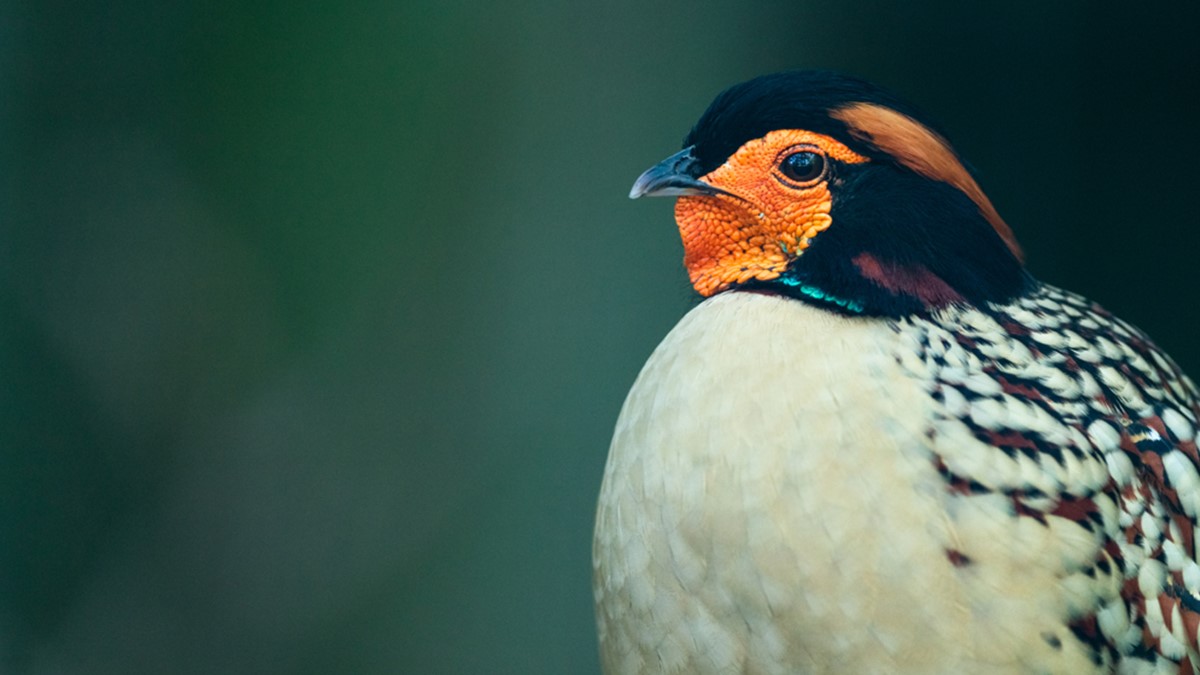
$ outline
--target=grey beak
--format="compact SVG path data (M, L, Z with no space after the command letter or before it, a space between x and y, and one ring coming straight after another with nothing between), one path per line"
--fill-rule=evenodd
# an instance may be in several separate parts
M701 181L695 176L698 171L698 162L692 153L693 148L689 147L672 155L644 172L635 182L628 196L632 199L649 196L715 195L728 193L707 183Z

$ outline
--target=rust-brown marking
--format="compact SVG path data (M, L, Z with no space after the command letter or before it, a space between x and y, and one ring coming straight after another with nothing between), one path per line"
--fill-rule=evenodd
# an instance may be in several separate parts
M928 306L942 306L963 301L963 297L943 280L923 266L902 266L881 261L870 253L859 253L852 261L863 275L894 294L904 294L914 296Z
M853 135L872 144L895 157L901 163L924 177L944 182L958 189L974 202L985 219L990 223L1018 260L1023 260L1023 254L1011 229L1001 217L977 183L963 165L947 141L938 134L908 116L881 105L860 102L832 111L831 116L847 124Z
M1034 509L1025 504L1015 493L1008 496L1016 514L1017 515L1031 518L1043 525L1047 525L1046 514L1040 511Z
M1161 456L1153 452L1145 452L1138 455L1144 468L1149 470L1160 489L1165 488L1166 482L1165 468ZM1152 497L1147 497L1147 499L1152 499Z
M1179 451L1186 455L1190 459L1193 464L1200 464L1200 450L1198 450L1196 442L1192 440L1185 442L1177 443L1175 447Z
M1003 391L1008 394L1027 400L1034 400L1039 401L1045 399L1044 395L1037 389L1028 385L1020 383L1015 383L1003 376L998 376L997 379L1001 385Z
M972 352L978 352L979 347L977 341L971 337L960 333L954 335L955 338L959 345Z
M1194 542L1193 538L1194 526L1185 514L1177 514L1172 517L1178 527L1179 531L1180 540L1175 543L1180 546L1187 555L1194 557ZM1170 538L1174 541L1169 528L1165 536Z
M1090 497L1072 498L1064 497L1056 504L1054 509L1050 513L1053 515L1077 522L1081 522L1087 520L1094 513L1098 513L1098 508L1094 500Z
M1157 416L1143 417L1140 421L1141 424L1152 429L1158 433L1161 438L1168 439L1172 437L1169 433L1165 424L1161 418Z
M1189 640L1189 644L1193 644L1196 639L1198 630L1200 630L1200 615L1189 610L1180 613L1184 623L1185 633Z
M1167 593L1163 593L1158 596L1158 602L1164 625L1167 632L1173 632L1173 612L1174 608L1182 604L1177 599L1170 597Z
M970 565L972 562L971 558L960 551L953 549L946 549L946 553L947 557L953 566L961 568Z
M1121 596L1138 609L1138 616L1144 616L1144 601L1137 578L1128 578L1123 582L1122 587Z
M1015 448L1024 448L1032 450L1038 450L1038 446L1035 441L1017 431L1012 430L996 431L982 430L983 433L987 435L987 442L994 446L1007 446Z
M1107 553L1110 559L1116 562L1120 563L1119 567L1124 568L1124 560L1117 540L1107 539L1102 550Z
M1152 634L1148 625L1142 625L1142 646L1155 652L1160 651L1160 640ZM1138 613L1139 621L1144 617L1144 613Z
M1086 644L1098 646L1104 644L1098 628L1098 624L1094 615L1090 614L1079 617L1068 624L1068 627L1077 638Z
M940 456L935 455L935 469L947 484L946 486L949 493L970 496L982 490L977 490L977 485L966 479L950 471Z
M1016 336L1027 336L1032 333L1028 327L1011 320L1006 320L1001 323L1001 325L1009 335Z

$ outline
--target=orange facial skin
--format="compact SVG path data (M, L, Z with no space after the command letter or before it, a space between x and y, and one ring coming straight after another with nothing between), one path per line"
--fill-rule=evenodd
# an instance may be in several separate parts
M869 161L830 137L802 130L778 130L744 144L724 164L700 179L730 194L683 196L676 201L675 214L685 250L684 261L694 288L705 297L752 279L769 280L781 276L790 261L801 255L819 233L830 226L832 200L828 182L830 160L851 164ZM825 157L826 170L819 178L799 184L782 173L780 163L790 155L802 151L814 152Z

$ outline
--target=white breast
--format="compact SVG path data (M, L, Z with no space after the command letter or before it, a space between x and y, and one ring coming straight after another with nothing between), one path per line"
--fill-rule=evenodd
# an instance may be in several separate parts
M1039 633L1062 628L1060 612L1005 604L1006 582L1021 570L989 580L972 567L956 567L947 556L958 547L954 510L977 520L988 504L948 505L947 487L936 471L927 436L930 398L920 382L897 364L902 335L884 321L837 316L793 300L753 293L725 293L711 298L689 313L654 352L631 390L616 426L599 504L594 551L594 583L603 663L608 673L975 672L1049 671L1082 672L1090 663L1074 645L1050 650ZM1021 583L1043 585L1049 603L1054 604L1054 570ZM1004 506L995 504L999 531L1006 527ZM1030 646L1022 656L1012 653L1026 641Z

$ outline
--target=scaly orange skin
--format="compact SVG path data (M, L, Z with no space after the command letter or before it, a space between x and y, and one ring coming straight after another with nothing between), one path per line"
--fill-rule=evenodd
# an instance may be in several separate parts
M828 172L808 183L798 183L786 177L779 169L780 162L794 152L807 150L847 164L863 163L869 160L830 137L802 130L776 130L745 144L722 165L700 179L730 194L686 196L677 200L675 214L685 249L684 262L694 288L703 296L708 297L731 286L754 279L765 281L779 277L790 263L808 247L815 236L830 226L832 199L828 183Z

